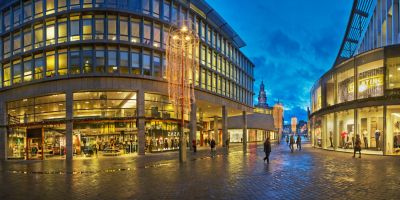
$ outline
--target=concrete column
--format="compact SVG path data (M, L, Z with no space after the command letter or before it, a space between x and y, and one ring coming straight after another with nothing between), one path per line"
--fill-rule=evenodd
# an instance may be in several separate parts
M192 143L191 143L194 139L196 142L197 125L197 107L195 103L192 103L191 105L190 122L190 129L189 142L190 150L193 150Z
M214 116L214 134L213 136L216 143L217 146L219 144L219 140L218 127L218 117L216 116Z
M137 116L138 142L139 149L138 150L138 154L141 155L145 155L145 145L146 141L145 134L145 111L144 106L145 108L144 101L144 92L143 90L139 90L138 92L137 90Z
M388 151L386 150L391 149L386 146L389 145L387 142L388 141L387 134L386 118L387 116L387 106L385 105L383 109L383 126L381 147L383 152L383 155L387 155ZM389 144L391 145L393 145L393 144Z
M73 158L73 121L72 123L73 117L73 92L71 91L67 91L66 94L66 138L66 157L67 161L71 161Z
M224 148L226 146L226 142L230 137L228 131L228 117L227 110L226 106L222 106L222 132L223 144Z
M333 132L333 142L334 150L337 150L338 146L339 135L340 133L338 132L337 123L337 114L335 111L334 116L334 121L333 125L334 123Z
M243 119L243 132L242 137L243 139L242 138L243 142L243 151L246 152L247 150L247 115L246 111L243 111L242 115Z
M2 160L6 160L7 158L7 129L6 127L7 123L7 119L6 104L4 101L0 101L0 161Z

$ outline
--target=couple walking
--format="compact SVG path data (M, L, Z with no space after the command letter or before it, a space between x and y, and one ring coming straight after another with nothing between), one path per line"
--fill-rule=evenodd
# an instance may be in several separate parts
M295 141L294 136L295 135L291 135L289 141L290 142L289 147L292 153L294 152L294 144L295 142L296 143L297 147L298 150L301 150L301 137L299 134L297 137L296 142Z

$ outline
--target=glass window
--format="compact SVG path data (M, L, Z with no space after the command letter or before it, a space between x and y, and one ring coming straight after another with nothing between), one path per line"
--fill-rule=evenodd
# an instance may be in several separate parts
M81 73L80 60L80 53L79 49L71 49L71 51L69 53L69 74L79 74Z
M83 8L91 8L92 6L92 0L83 0Z
M28 21L32 19L32 3L31 1L27 1L25 2L24 3L24 22Z
M170 1L164 1L164 20L165 20L169 21L170 19L170 5L171 5Z
M54 13L54 0L46 0L46 15L48 15Z
M173 106L169 103L168 96L159 95L157 94L145 93L145 103L144 101L145 107L145 116L147 117L160 118L168 119L177 117L174 111L174 110Z
M14 61L13 62L13 84L20 83L22 82L22 75L21 75L22 73L21 60L16 60Z
M46 55L46 77L51 77L55 76L56 73L55 68L55 52L53 51L49 52L47 52Z
M150 22L145 22L144 25L144 32L143 43L147 45L150 45L151 43L151 26Z
M32 35L31 30L32 29L28 28L24 30L24 52L28 51L32 49Z
M43 16L43 3L42 5L43 0L36 0L35 3L35 18L37 18Z
M83 40L91 40L92 38L92 16L83 16Z
M35 80L40 79L44 78L43 77L44 69L44 63L43 56L40 54L36 55L35 56L35 71L34 78Z
M14 26L17 26L21 24L22 20L22 11L20 7L18 5L16 8L15 6L13 11L14 17L14 22L13 20Z
M154 54L153 58L153 62L154 74L153 76L159 78L161 78L162 73L161 62L160 54L156 54L158 53Z
M58 75L63 76L61 75L65 75L67 74L68 62L68 57L67 50L65 49L63 49L58 51Z
M114 50L108 50L108 68L107 72L110 73L118 73L117 58L117 52Z
M83 50L83 73L89 73L93 72L93 60L92 62L93 56L93 51L91 47L85 47Z
M10 10L6 10L8 11L4 12L3 17L4 23L3 21L4 25L4 30L6 31L10 29L11 25L11 18L10 14L11 12Z
M206 62L206 49L205 45L202 45L201 48L201 64L205 65L206 64L205 60Z
M117 24L116 17L117 16L108 16L108 39L110 40L114 40L118 39L116 38L117 30L116 32L117 27L116 22Z
M157 18L159 18L160 10L160 0L153 0L153 16Z
M369 132L368 131L370 140L366 142L382 144L381 149L385 149L387 155L400 155L400 125L399 127L400 119L400 106L396 105L397 106L387 106L386 118L385 123L386 121L386 133L382 132L380 134L376 134L373 130ZM384 138L383 134L386 134L385 140L382 138ZM378 138L379 142L377 140ZM380 107L379 110L381 109ZM379 129L382 130L384 129ZM370 134L373 133L372 135Z
M127 49L122 49L120 52L120 66L119 64L120 69L120 73L123 74L129 74L129 58Z
M384 90L384 67L383 59L381 60L375 61L363 64L363 65L358 66L358 78L357 76L358 82L357 86L358 88L358 99L365 98L380 96L383 96Z
M140 21L137 19L131 18L131 42L136 43L140 41Z
M8 36L3 39L3 44L4 58L6 58L10 57L11 53L11 43L10 36Z
M160 47L161 43L161 34L160 25L156 24L154 26L154 34L153 32L154 41L153 45L156 47Z
M136 74L137 75L141 74L140 71L140 52L137 50L132 50L131 55L131 68L132 74Z
M359 135L361 140L361 145L366 149L376 151L382 151L383 147L383 140L382 142L384 125L383 120L383 107L366 107L362 108L358 108L357 111L357 135ZM355 139L356 135L352 135L349 139ZM389 129L386 133L390 133ZM389 139L394 137L388 137ZM390 129L390 127L387 128Z
M67 32L68 34L67 27L67 19L65 18L63 18L58 20L58 43L63 43L67 41Z
M202 89L206 89L206 72L202 67L201 69L201 87Z
M176 25L178 18L178 6L174 4L172 8L172 12L171 15L172 13L171 19L172 17L172 23L175 23Z
M151 59L150 52L146 51L144 51L143 54L143 75L146 75L151 76Z
M76 9L80 8L80 0L70 0L70 9Z
M100 73L104 72L105 62L105 54L104 50L100 50L96 49L96 66L95 70Z
M15 34L14 32L14 36L13 49L14 49L13 53L14 55L20 53L21 51L21 36L20 32L16 32Z
M57 5L58 3L58 12L64 11L67 10L67 6L66 1L68 0L58 0Z
M6 87L11 85L11 72L10 63L7 63L3 65L3 86Z
M105 0L95 0L95 7L103 7L105 4Z
M336 102L341 103L354 100L354 74L354 70L353 65L354 67L354 61L350 61L350 62L345 63L346 66L341 67L341 71L337 73L337 81L338 87L337 85L338 90L337 93L338 101Z
M71 32L70 41L75 41L80 40L80 31L79 20L79 16L73 16L75 17L70 17L70 26Z
M104 16L100 15L96 15L95 24L95 30L96 28L95 33L96 31L95 39L104 39L104 33L105 35L104 29L105 31L104 27L105 25L104 20Z
M4 87L3 86L3 78L2 73L3 75L3 69L1 63L0 64L0 88Z
M31 81L33 77L32 70L32 58L30 57L28 57L23 59L24 61L23 65L24 71L23 69L24 76L23 80L24 82Z
M126 17L122 17L121 15L120 20L119 28L120 34L120 40L123 41L128 41L128 18Z
M166 49L167 44L169 35L168 30L167 26L166 28L165 26L163 29L163 49Z
M150 0L142 0L142 5L143 13L146 14L150 14Z
M51 21L46 23L46 45L50 45L55 44L55 22L53 21Z

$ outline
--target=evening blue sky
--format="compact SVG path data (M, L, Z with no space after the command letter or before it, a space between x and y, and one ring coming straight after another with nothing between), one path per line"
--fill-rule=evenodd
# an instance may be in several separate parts
M256 104L260 84L263 79L266 88L268 105L272 105L279 99L285 105L285 121L289 120L291 116L296 116L300 119L307 120L306 110L310 103L310 89L316 80L331 67L337 55L348 21L353 1L349 0L289 0L285 1L271 0L253 0L249 1L239 0L206 0L210 5L227 21L248 45L241 49L252 61L256 65L254 73L256 80L254 86L255 91L254 102Z

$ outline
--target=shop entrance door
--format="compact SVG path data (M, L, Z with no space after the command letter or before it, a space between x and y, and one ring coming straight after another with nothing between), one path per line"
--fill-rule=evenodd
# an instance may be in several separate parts
M43 145L43 128L36 128L34 129L27 129L27 143L26 150L27 160L43 160L44 156Z

